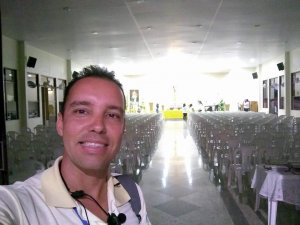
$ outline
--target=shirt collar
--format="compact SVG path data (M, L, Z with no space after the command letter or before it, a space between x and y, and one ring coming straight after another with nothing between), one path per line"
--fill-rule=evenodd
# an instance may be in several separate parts
M50 206L65 208L72 208L76 207L76 201L73 199L65 186L60 174L59 168L59 164L62 159L62 156L55 160L54 165L43 172L41 180L41 190L45 197L46 203ZM118 181L115 177L110 177L108 181L107 193L108 197L108 204L110 209L122 206L130 200L130 197L128 193L125 189Z

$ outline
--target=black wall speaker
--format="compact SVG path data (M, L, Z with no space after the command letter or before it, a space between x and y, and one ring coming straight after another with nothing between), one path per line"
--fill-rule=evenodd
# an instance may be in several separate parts
M27 67L31 67L34 68L37 60L36 58L29 56L29 57L27 61Z
M255 73L252 73L253 79L257 79L258 77L258 76L257 72L253 72Z
M283 62L279 63L277 65L279 71L280 71L284 70L284 66Z

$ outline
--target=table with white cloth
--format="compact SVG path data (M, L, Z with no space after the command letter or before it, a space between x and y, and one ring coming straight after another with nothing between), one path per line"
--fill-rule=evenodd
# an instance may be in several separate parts
M259 206L259 198L260 196L264 197L268 199L268 225L275 225L276 223L277 207L278 201L289 203L300 207L300 175L297 175L290 172L286 166L271 166L265 167L262 165L257 165L252 181L251 187L256 190L256 201L255 210L257 210Z

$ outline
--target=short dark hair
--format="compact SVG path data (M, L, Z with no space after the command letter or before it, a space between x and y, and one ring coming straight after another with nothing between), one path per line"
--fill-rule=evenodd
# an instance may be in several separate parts
M67 100L70 91L74 84L78 82L78 81L88 77L93 77L108 80L114 83L119 87L122 92L125 104L124 107L126 106L126 100L124 92L123 87L119 80L115 78L115 74L114 71L108 71L105 67L101 67L97 65L89 65L91 66L84 67L81 71L76 73L76 77L75 75L72 80L69 82L64 91L64 95L62 107L61 106L61 111L62 115L65 109L65 104Z

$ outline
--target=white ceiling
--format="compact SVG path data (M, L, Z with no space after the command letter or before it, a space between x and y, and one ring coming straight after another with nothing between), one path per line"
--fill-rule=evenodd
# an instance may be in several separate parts
M91 64L114 65L124 63L138 69L141 62L145 69L145 62L159 62L166 63L165 57L177 53L172 59L178 60L165 65L175 67L192 67L199 71L218 72L227 71L233 64L245 67L254 67L282 54L286 51L300 47L300 0L294 0L144 0L0 0L2 17L2 34L17 40L22 40L31 45L61 57L70 59L82 67ZM129 73L142 73L143 68L136 71L132 68ZM185 64L187 59L190 64Z

